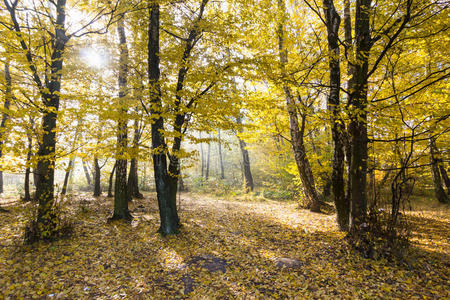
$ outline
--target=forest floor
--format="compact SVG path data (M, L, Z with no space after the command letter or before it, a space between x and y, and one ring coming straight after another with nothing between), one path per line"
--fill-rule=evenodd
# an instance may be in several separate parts
M50 243L40 243L30 246L22 246L21 238L29 204L14 203L2 206L9 211L0 213L0 299L92 299L237 298L255 299L278 298L368 298L397 298L402 299L449 298L450 216L448 206L440 206L427 211L411 214L413 241L407 263L400 265L388 262L365 259L347 247L343 234L337 231L334 214L320 214L298 209L296 203L265 200L246 201L221 199L212 196L182 193L180 215L183 225L180 235L163 238L156 233L159 222L156 199L152 194L141 200L135 200L130 206L134 219L130 225L119 222L107 223L112 210L112 200L102 197L96 199L82 194L73 197L66 209L74 224L74 233L71 237Z

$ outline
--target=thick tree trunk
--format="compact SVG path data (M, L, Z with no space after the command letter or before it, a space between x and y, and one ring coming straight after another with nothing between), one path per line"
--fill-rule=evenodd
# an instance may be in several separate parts
M315 212L320 212L320 200L315 187L314 179L306 153L303 140L306 116L302 116L302 123L300 128L297 112L297 108L289 86L284 83L283 88L286 99L286 105L289 116L291 142L295 159L304 190L306 199L306 207ZM278 32L279 52L281 72L283 79L287 78L286 66L288 62L287 50L284 45L284 28L286 20L286 10L284 0L279 0L278 3L282 19L278 27Z
M442 203L449 203L449 198L444 189L442 183L441 172L440 174L438 151L435 142L435 138L430 138L429 146L430 146L431 169L435 193L435 196L438 201Z
M222 152L221 138L220 129L218 132L218 152L219 156L220 172L221 179L225 179L224 166Z
M175 234L179 232L180 223L176 207L176 178L172 181L167 170L167 158L164 152L167 148L163 133L164 127L164 120L161 114L163 110L161 99L160 80L159 36L160 16L159 4L153 1L149 7L149 19L148 62L148 73L149 77L151 105L150 112L154 118L151 126L153 155L154 175L157 194L161 225L159 231L162 235Z
M88 186L91 186L91 178L89 173L89 169L87 165L86 166L86 162L83 158L82 163L83 170L87 181Z
M450 195L450 179L445 168L442 164L439 164L440 173L441 173L443 180L445 184L447 190L447 194Z
M125 157L127 146L127 106L124 99L127 94L128 57L128 52L124 26L124 15L122 15L118 23L119 47L120 52L119 65L119 75L118 79L119 89L119 98L121 114L118 121L117 132L117 148L116 171L114 195L114 211L111 219L116 219L131 220L132 218L128 208L127 170L127 161Z
M367 114L366 110L367 106L368 80L368 64L371 45L370 28L370 14L371 0L356 0L356 6L355 29L356 53L356 61L352 78L354 86L352 91L350 91L350 103L353 107L350 117L350 124L349 129L351 145L351 164L350 168L351 194L351 230L358 232L360 229L360 225L364 223L366 219L367 207L366 182L367 182L367 162L368 154L367 147L368 143L367 128Z
M116 163L115 163L109 177L108 193L107 197L113 197L112 189L113 185L113 178L115 173L116 167Z
M253 176L252 178L251 168L248 150L246 148L246 143L237 135L241 152L243 165L242 166L243 172L244 188L246 193L250 192L248 191L253 191L254 187ZM239 115L236 119L236 123L239 125L243 124L240 116ZM242 132L242 129L240 129L240 132Z
M341 231L348 231L349 227L349 216L350 206L348 200L345 196L344 169L344 137L345 127L341 117L340 100L340 62L339 58L340 54L338 40L340 21L340 17L336 10L332 0L324 0L323 3L327 29L330 78L330 90L328 98L328 109L332 115L332 137L334 144L334 152L332 176L332 186L337 215L337 222Z
M101 196L102 191L101 190L101 169L99 165L99 162L97 157L95 157L94 160L94 191L93 195L94 197L98 197Z

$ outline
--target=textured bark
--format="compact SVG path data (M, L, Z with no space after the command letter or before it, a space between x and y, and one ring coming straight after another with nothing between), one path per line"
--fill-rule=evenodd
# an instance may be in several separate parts
M202 181L205 174L205 160L203 146L203 142L201 142L200 145L201 164L201 175ZM199 137L201 140L201 133L199 133Z
M339 58L340 54L338 40L340 21L340 17L336 10L332 0L324 0L323 2L325 19L327 28L328 52L329 58L330 88L328 98L328 109L332 115L332 137L334 144L334 152L332 176L332 186L337 215L337 222L341 231L348 231L349 227L349 215L350 207L349 202L345 195L344 170L344 136L345 128L344 123L341 117L340 100L340 83L341 79L340 70L340 63Z
M354 87L350 94L350 103L353 107L351 112L349 129L351 145L351 159L350 172L351 190L350 194L351 198L351 230L358 232L361 224L365 222L366 218L367 208L366 181L367 183L367 160L368 156L367 147L368 142L367 131L367 114L366 110L367 106L368 80L368 64L371 45L370 28L370 12L371 0L356 0L355 30L356 58L352 78Z
M439 155L437 147L436 148L435 138L430 138L429 144L430 148L431 167L431 171L432 175L434 188L435 192L435 196L438 201L442 203L449 203L449 198L447 194L446 194L442 184L442 179L439 166L440 160L441 159L437 156Z
M178 74L173 109L175 117L172 127L175 135L170 153L166 143L163 131L164 129L164 120L162 116L163 108L161 99L160 78L159 41L159 3L152 2L149 8L150 21L149 26L148 55L148 71L151 94L150 98L151 103L150 114L154 119L152 125L152 142L154 169L157 194L161 223L159 231L164 235L179 233L180 221L178 216L176 199L178 180L180 173L179 153L181 148L182 137L187 127L183 128L185 122L186 114L182 107L182 93L187 73L189 69L188 62L191 52L201 35L202 31L199 25L201 21L208 0L202 0L198 15L190 31L188 36L184 41L184 49ZM193 104L194 98L186 106L187 109Z
M124 24L125 15L122 15L118 23L119 49L120 53L119 64L119 72L118 81L119 91L120 115L117 126L117 148L116 171L116 176L114 194L114 210L112 219L116 219L131 220L132 218L128 208L127 169L127 161L125 157L125 153L127 148L127 107L125 98L127 95L128 58L128 52Z
M303 140L306 118L306 116L302 115L301 125L299 125L298 112L295 102L288 84L283 84L283 88L286 100L286 106L289 116L291 142L294 154L294 156L302 183L306 199L306 207L315 212L320 212L320 200L315 186L314 179L308 159L306 155L306 151ZM278 26L278 41L281 72L283 79L287 78L286 66L288 63L288 59L287 50L284 45L284 29L286 18L286 10L284 0L279 0L278 3L282 18Z
M219 159L220 169L220 173L221 179L225 179L224 166L222 152L221 138L220 131L219 129L218 134L218 151Z
M10 72L10 64L8 60L5 63L4 78L5 76L5 94L2 117L0 125L0 158L2 157L3 151L3 146L6 134L6 124L9 118L8 110L9 110L12 98L13 97L12 92L12 84ZM0 164L0 193L3 193L3 172Z
M164 127L164 120L161 114L163 110L161 98L160 81L159 35L160 25L160 12L158 3L152 2L149 8L149 14L150 18L149 27L148 54L148 71L150 87L151 115L154 116L153 122L151 127L152 139L154 174L160 217L160 225L159 232L164 235L175 234L179 232L180 223L176 207L176 184L174 188L172 179L171 181L167 169L167 157L165 151L167 147L163 133Z
M102 192L101 189L101 169L99 165L99 162L97 157L95 157L94 160L94 191L93 196L96 197L100 196Z
M450 195L450 179L445 168L442 164L439 164L439 167L441 175L447 190L447 194Z
M115 163L109 177L108 193L107 197L113 197L112 189L113 185L113 178L115 173L116 165Z
M238 140L242 157L243 167L243 174L244 186L245 192L253 191L254 187L254 184L252 175L251 171L251 167L248 150L246 148L246 143L237 135ZM242 121L239 115L236 119L237 124L240 125L242 124ZM240 132L242 132L242 129L240 129Z

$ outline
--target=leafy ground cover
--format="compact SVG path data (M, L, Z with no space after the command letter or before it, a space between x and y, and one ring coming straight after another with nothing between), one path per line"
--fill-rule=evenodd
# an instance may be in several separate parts
M0 212L0 298L9 299L37 298L48 299L111 299L130 298L134 299L159 298L246 298L251 299L274 298L396 298L400 299L449 298L449 283L450 223L448 207L442 205L420 213L412 213L411 220L413 244L407 262L400 264L365 259L347 247L342 233L337 231L333 214L318 214L298 209L294 203L265 200L250 201L226 200L198 194L183 194L180 199L183 227L180 235L163 238L155 233L159 222L156 200L152 194L141 200L137 200L130 206L135 219L130 225L118 222L106 223L112 209L112 200L101 197L97 199L81 194L70 199L68 210L73 219L75 230L72 237L50 243L39 243L32 246L22 246L20 239L26 218L26 204L12 203L6 206L7 212Z

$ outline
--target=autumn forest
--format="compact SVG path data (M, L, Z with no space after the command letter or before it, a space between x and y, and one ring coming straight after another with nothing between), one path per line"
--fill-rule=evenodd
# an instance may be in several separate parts
M429 299L450 298L450 60L450 2L441 0L68 0L0 0L0 299Z

